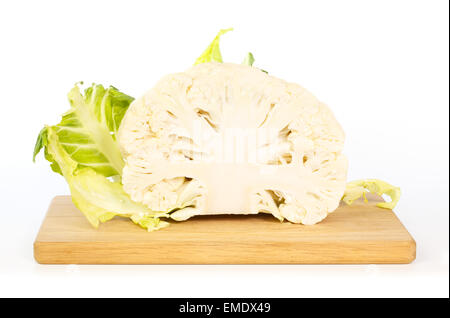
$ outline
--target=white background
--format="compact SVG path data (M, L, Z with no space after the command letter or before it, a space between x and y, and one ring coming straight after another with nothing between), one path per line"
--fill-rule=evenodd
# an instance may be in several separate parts
M449 296L448 216L449 154L449 82L448 1L242 1L43 1L0 1L0 108L1 163L0 278L0 296L212 296L235 297L396 296ZM76 81L110 84L135 97L144 93L163 75L188 68L220 29L232 26L236 29L224 36L221 46L225 61L240 63L247 51L253 52L258 66L281 78L301 84L330 106L346 132L346 153L350 160L349 179L372 177L383 179L401 187L404 194L395 212L417 241L417 259L410 265L292 266L43 266L33 261L32 244L51 198L55 195L69 193L63 178L51 172L43 158L32 164L31 155L37 133L43 125L55 123L68 106L66 94Z

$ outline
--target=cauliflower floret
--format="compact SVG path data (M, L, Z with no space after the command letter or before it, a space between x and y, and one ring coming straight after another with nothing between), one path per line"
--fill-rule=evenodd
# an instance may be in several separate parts
M198 64L185 72L169 75L161 79L156 86L131 104L122 122L119 132L119 141L126 164L122 176L123 187L133 200L144 204L155 211L170 213L174 220L185 220L195 215L269 213L281 220L286 219L295 223L316 224L337 208L345 189L347 169L347 158L341 153L344 143L344 133L329 108L300 86L271 76L253 67L228 63L211 63Z

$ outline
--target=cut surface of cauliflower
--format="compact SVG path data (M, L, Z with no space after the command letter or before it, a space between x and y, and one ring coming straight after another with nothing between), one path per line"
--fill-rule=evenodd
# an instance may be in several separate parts
M269 213L281 220L286 219L295 223L314 224L322 220L337 208L346 186L347 160L342 153L345 136L330 109L301 86L276 78L254 67L229 63L210 62L193 66L185 72L167 75L143 96L131 104L121 124L119 132L119 142L125 162L122 178L123 187L133 200L144 204L154 211L169 213L174 220L185 220L196 215Z

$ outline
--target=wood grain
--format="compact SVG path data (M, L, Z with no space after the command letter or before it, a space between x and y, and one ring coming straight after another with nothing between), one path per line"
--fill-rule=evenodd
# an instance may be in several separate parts
M58 196L53 199L34 244L34 254L36 261L42 264L346 264L411 263L415 258L416 246L414 240L392 211L375 207L376 201L372 197L369 203L356 202L351 206L342 205L322 222L313 226L306 226L285 222L281 223L270 215L236 216L203 216L195 217L186 222L172 223L168 228L149 233L133 223L128 219L116 218L94 229L72 203L69 196Z

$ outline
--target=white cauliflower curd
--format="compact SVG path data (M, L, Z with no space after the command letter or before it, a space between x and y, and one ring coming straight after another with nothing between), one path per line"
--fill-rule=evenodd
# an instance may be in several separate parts
M329 108L300 86L269 75L255 67L228 63L207 62L193 66L185 72L167 75L143 96L132 102L123 119L118 134L118 139L125 165L122 172L123 190L136 202L141 203L153 211L169 214L172 219L181 221L196 215L269 213L281 220L286 219L295 223L314 224L322 220L337 208L346 188L347 160L342 153L344 142L344 133Z

